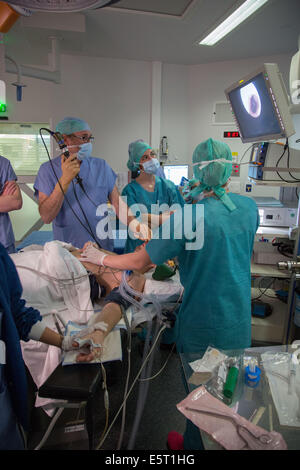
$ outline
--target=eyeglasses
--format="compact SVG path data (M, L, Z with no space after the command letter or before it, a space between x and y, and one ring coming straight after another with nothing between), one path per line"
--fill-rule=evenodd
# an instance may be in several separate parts
M96 139L91 135L76 136L75 134L70 134L65 136L74 143L78 143L79 144L92 142Z

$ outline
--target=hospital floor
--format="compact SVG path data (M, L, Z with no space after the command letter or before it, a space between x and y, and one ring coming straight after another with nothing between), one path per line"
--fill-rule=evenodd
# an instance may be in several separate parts
M162 349L158 346L155 353L151 376L155 375L163 366L168 358L167 365L157 377L150 381L146 402L134 444L133 450L166 450L167 433L173 429L183 434L185 426L185 417L177 410L176 406L186 395L182 381L180 359L175 349L171 355L169 349ZM78 419L78 409L65 409L56 424L43 448L45 450L88 450L88 437L83 425L77 424L77 428L72 428L72 422ZM125 347L126 341L123 337L123 362L118 361L108 369L108 385L110 410L109 417L109 425L114 418L122 403L127 372L127 355ZM40 441L50 422L48 415L44 411L34 408L31 417L31 430L28 437L28 448L33 450ZM121 449L127 449L131 435L136 411L139 388L139 382L137 382L127 401L126 410L126 417L122 445ZM105 412L103 402L103 392L99 386L99 390L94 400L94 417L95 430L94 449L98 444L105 425ZM131 371L130 387L142 363L143 343L135 333L132 338ZM122 412L120 414L102 446L101 450L116 450L120 436L122 420Z

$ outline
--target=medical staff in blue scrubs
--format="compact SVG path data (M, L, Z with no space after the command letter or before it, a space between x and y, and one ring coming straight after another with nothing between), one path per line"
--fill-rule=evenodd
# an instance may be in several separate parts
M9 214L10 211L22 209L22 198L20 190L16 182L17 181L17 177L11 165L10 161L2 156L0 156L0 242L6 249L9 254L15 252L15 240L12 226Z
M141 207L141 212L151 214L159 215L168 212L167 207L171 208L172 205L177 204L183 206L184 202L180 193L176 186L170 181L159 176L161 169L159 162L151 146L142 140L138 140L131 143L128 150L129 156L127 164L128 168L132 171L138 171L139 175L124 188L122 192L122 196L127 198L127 205L139 214L138 208ZM125 253L129 253L133 251L144 242L132 237L129 228L125 249ZM158 209L161 204L166 204L165 209Z
M71 117L66 117L56 125L56 131L63 135L64 141L68 148L71 157L59 156L48 162L43 163L40 168L34 184L35 193L39 200L39 210L44 223L53 223L53 239L71 243L78 248L82 248L85 242L92 240L105 249L113 251L113 235L107 211L107 202L110 201L115 210L118 217L125 219L125 223L131 223L135 234L139 230L142 237L147 238L143 234L148 233L148 227L140 225L136 219L129 213L127 207L119 196L116 181L117 176L104 159L92 157L92 142L93 138L90 126L83 120ZM74 179L77 175L81 178L84 190Z
M175 325L176 333L176 344L179 352L204 352L209 345L221 349L233 349L246 348L251 345L251 258L255 234L259 224L258 210L254 201L247 197L227 192L227 183L232 171L232 154L227 144L209 138L197 146L193 154L194 174L197 184L190 194L190 199L194 203L185 205L182 215L181 223L182 235L178 237L178 213L173 215L163 225L170 223L170 237L164 238L154 233L153 239L136 253L118 256L105 256L102 265L122 269L140 269L149 263L160 264L169 259L178 256L180 279L185 291ZM187 427L184 437L184 449L202 449L202 444L199 429L187 420ZM175 450L174 442L180 442L173 433L168 445ZM185 221L191 229L183 231ZM203 236L203 246L201 246L201 232Z

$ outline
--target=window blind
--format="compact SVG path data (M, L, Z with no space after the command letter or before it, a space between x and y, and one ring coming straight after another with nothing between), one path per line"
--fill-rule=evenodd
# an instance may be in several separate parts
M48 161L47 152L40 136L40 128L44 127L49 128L49 123L16 123L0 122L0 155L10 160L13 168L17 175L36 175L42 163ZM50 156L50 136L47 132L42 131L44 141Z

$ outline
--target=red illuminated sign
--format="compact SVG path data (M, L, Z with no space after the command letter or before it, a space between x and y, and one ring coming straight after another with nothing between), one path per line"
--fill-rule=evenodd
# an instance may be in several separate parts
M239 132L237 131L224 131L224 138L239 138L240 136Z

